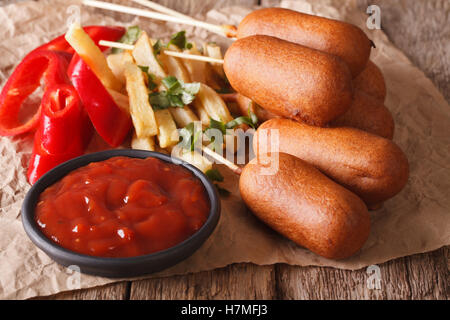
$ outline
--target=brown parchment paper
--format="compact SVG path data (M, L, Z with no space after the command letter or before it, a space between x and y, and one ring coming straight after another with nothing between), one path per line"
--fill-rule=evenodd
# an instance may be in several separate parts
M357 8L353 1L325 1L281 1L281 6L352 22L362 27L376 44L371 58L381 68L386 79L388 91L386 104L393 114L396 122L395 140L407 154L411 171L409 183L399 195L385 203L383 208L372 214L372 229L369 239L360 253L349 259L341 261L327 260L299 247L278 235L253 217L246 209L239 195L236 177L224 168L219 168L225 176L225 187L233 192L230 197L222 201L222 216L216 231L195 254L183 262L154 276L165 276L209 270L240 262L251 262L259 265L281 263L304 266L308 265L327 266L346 269L356 269L403 256L433 250L450 243L450 107L429 79L392 45L381 30L368 30L365 25L367 16ZM20 209L22 201L29 187L25 176L31 149L31 137L21 138L0 138L0 298L17 299L54 294L61 291L98 286L117 280L77 274L56 264L45 254L34 246L24 232L20 219ZM68 9L70 5L79 4L79 1L44 0L36 2L25 2L0 8L0 40L0 86L3 86L8 75L25 54L38 45L66 31L67 21L76 8ZM123 15L111 14L80 6L82 24L112 24L129 25L138 24L156 38L163 38L181 29L186 29L189 37L199 42L203 40L215 41L226 47L231 41L202 30ZM197 18L217 23L237 24L253 8L231 7L197 14Z

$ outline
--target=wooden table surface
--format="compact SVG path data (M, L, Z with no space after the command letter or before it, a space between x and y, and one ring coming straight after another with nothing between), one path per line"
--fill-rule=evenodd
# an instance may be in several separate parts
M405 257L379 265L381 273L381 289L368 289L367 284L368 274L366 269L351 271L320 267L299 267L282 264L263 266L243 263L231 265L221 269L193 274L136 281L131 282L127 281L89 289L61 293L47 298L56 299L448 299L450 247L445 247L433 252ZM378 4L381 9L382 27L395 45L405 52L408 57L432 79L448 101L450 100L450 33L449 24L450 0L358 0L359 6L364 13L368 4ZM182 2L173 0L159 0L164 4L176 3L175 9L189 13L189 8L194 3L216 7L234 4L246 5L259 4L257 0L187 0ZM263 0L263 4L277 4L278 0ZM3 0L1 6L18 0Z

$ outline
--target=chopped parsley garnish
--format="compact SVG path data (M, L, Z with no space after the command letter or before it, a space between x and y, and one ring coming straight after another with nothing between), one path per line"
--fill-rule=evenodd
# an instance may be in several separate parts
M138 39L142 31L139 26L132 26L127 29L127 30L125 34L120 38L118 42L122 42L121 43L133 45ZM119 53L123 51L123 49L117 48L113 48L111 53Z
M183 107L191 103L194 99L200 88L200 83L185 83L172 76L168 76L162 80L162 84L167 88L167 90L158 92L154 92L149 95L150 103L154 109L158 110L163 109L170 107Z

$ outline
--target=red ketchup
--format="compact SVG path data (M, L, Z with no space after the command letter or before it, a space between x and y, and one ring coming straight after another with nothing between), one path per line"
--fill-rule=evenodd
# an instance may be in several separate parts
M105 257L127 257L143 255L169 248L183 241L200 229L209 215L210 203L204 187L200 180L185 168L153 158L141 159L125 157L114 157L107 160L93 163L75 170L47 189L40 196L36 210L36 221L45 235L64 248L87 255Z

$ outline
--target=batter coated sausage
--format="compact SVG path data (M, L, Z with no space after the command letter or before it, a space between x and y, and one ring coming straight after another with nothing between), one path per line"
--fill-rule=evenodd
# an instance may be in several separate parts
M402 190L408 180L409 172L409 166L407 158L398 146L390 140L356 129L343 127L335 128L320 128L286 119L272 119L263 123L257 130L253 139L253 146L255 154L267 151L267 146L259 146L260 134L271 134L271 130L277 129L279 136L279 151L291 154L313 165L325 174L362 198L369 207L376 205L392 197Z
M334 127L352 127L389 139L393 139L395 124L392 115L388 109L385 106L382 101L359 90L360 91L355 91L353 102L348 111L344 114L331 122L330 125Z
M224 58L224 70L231 85L236 91L252 100L265 109L280 116L306 122L313 125L322 126L333 120L347 111L352 101L353 92L351 75L347 65L338 57L273 37L261 35L257 35L239 39L232 44L227 51Z
M245 203L259 219L281 234L298 244L307 248L317 254L330 259L343 259L355 254L363 245L368 238L370 227L370 218L366 207L362 200L348 190L328 178L311 165L300 159L284 153L279 153L279 169L274 175L264 175L263 166L258 163L256 157L246 165L241 175L239 185L241 195Z
M356 77L365 67L369 58L372 44L366 35L361 29L354 25L344 22L307 14L283 8L265 8L254 11L246 16L238 26L237 37L242 38L258 34L276 37L308 47L332 54L337 56L344 60L350 68L353 77Z
M384 102L386 95L386 86L384 78L382 73L380 69L370 59L365 68L353 81L355 91L359 90L364 92Z

